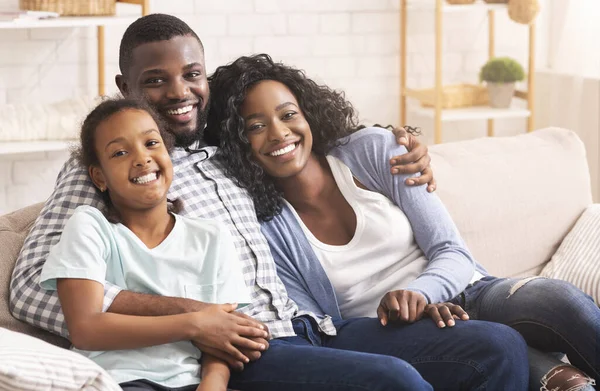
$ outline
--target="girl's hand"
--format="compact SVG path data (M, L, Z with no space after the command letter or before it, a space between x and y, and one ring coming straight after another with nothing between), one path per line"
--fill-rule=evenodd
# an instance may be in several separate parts
M446 302L447 303L428 304L425 308L424 313L428 316L437 324L439 328L445 328L446 326L453 327L455 323L454 319L458 319L466 321L470 319L468 315L461 306Z
M239 349L264 351L268 346L254 341L250 338L268 338L268 333L263 324L250 318L242 317L232 312L236 309L237 304L211 304L202 310L190 314L194 331L191 341L202 350L209 349L211 353L231 364L248 363L249 359Z
M387 325L389 321L401 321L407 323L412 323L422 318L427 302L426 298L421 293L405 290L398 290L389 292L383 297L377 310L377 314L383 327Z

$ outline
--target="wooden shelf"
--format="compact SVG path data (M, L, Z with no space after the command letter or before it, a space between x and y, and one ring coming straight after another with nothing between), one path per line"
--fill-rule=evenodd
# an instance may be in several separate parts
M441 113L441 120L444 122L451 122L471 120L509 119L510 118L527 118L531 115L530 111L526 109L513 107L505 109L494 108L487 106L476 106L478 107L473 107L454 109L444 109ZM411 112L430 118L435 118L435 110L432 108L416 107L411 109Z
M47 141L28 141L0 142L0 156L15 155L27 153L52 152L67 151L71 145L77 142L77 140L49 140Z
M0 29L19 29L42 28L55 28L78 27L91 27L129 24L136 20L136 16L109 16L107 17L62 17L49 19L35 20L11 21L0 21Z

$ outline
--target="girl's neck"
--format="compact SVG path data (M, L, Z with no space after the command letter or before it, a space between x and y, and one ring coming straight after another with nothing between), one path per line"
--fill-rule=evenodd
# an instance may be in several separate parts
M118 211L122 223L138 237L149 248L153 248L159 245L170 233L175 223L175 217L168 212L168 206L166 202L165 203L150 209L138 210L133 209L121 210Z
M323 201L328 199L330 195L339 190L328 163L325 157L320 157L313 154L302 171L293 177L277 180L276 185L283 193L285 198L294 208L297 212L312 211L319 208Z

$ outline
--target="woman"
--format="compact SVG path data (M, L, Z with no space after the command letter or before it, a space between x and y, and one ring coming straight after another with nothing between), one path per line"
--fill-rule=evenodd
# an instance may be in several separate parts
M413 323L425 315L427 304L448 301L463 306L472 318L506 324L520 332L530 346L547 351L565 352L575 367L567 365L547 355L532 353L532 388L581 389L594 382L581 371L589 373L596 380L600 379L599 351L600 311L589 297L570 284L556 280L539 279L519 281L492 277L473 260L445 209L436 196L404 185L402 177L389 175L388 158L407 152L395 144L390 133L378 128L358 130L354 110L342 95L305 77L301 71L275 63L266 55L240 58L228 66L220 67L210 79L213 94L208 133L222 140L223 152L230 163L229 172L253 196L258 216L265 222L263 227L278 265L278 271L293 299L316 313L339 319L356 316L377 316L385 327L390 320Z

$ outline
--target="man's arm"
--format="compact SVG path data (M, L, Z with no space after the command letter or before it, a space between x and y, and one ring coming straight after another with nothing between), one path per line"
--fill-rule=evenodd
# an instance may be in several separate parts
M437 185L430 165L431 159L428 153L428 149L426 145L422 144L416 136L420 133L417 128L408 127L402 128L395 128L392 130L399 145L405 146L408 152L402 155L394 156L390 159L391 170L391 174L407 175L420 173L420 176L414 176L406 179L405 184L409 186L416 186L428 184L427 191L431 192L435 191Z

